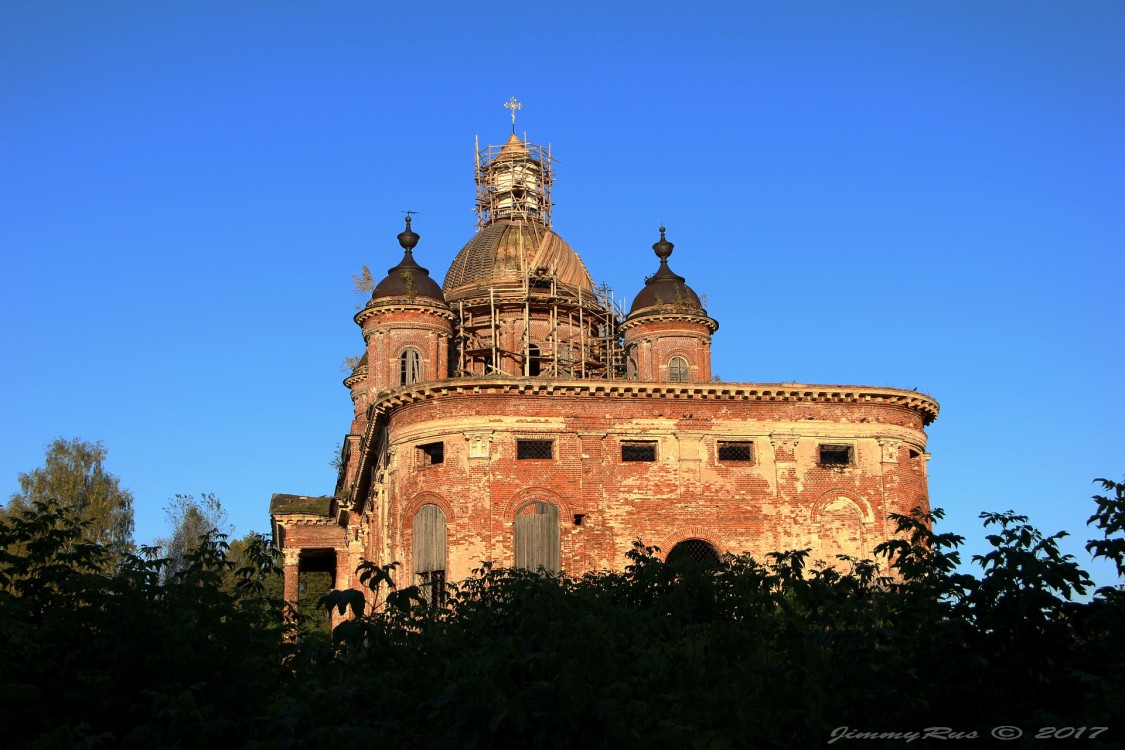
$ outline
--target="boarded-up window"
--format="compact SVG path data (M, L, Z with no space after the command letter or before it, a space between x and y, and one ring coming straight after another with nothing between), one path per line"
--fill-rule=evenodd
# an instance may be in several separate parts
M415 583L420 586L423 594L431 603L439 603L444 599L445 593L444 587L446 563L446 518L444 512L436 505L428 504L421 507L414 517L412 544L413 567L415 576Z
M746 441L720 441L718 444L718 457L721 462L753 462L753 443Z
M685 358L678 356L671 358L668 369L670 382L687 382L689 379L690 372L688 363Z
M414 349L406 349L400 357L400 385L409 385L417 383L422 380L422 373L421 358L419 352Z
M541 568L550 573L557 573L560 569L560 542L559 511L557 505L539 501L532 501L522 506L516 513L514 527L515 557L515 567L536 571Z

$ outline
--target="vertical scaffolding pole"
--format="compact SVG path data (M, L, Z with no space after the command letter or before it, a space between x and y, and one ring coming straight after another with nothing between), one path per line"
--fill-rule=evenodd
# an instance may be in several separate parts
M490 287L489 291L490 301L490 324L492 361L491 366L494 371L499 371L497 364L497 353L498 349L497 345L498 331L497 317L496 313L494 287ZM485 371L486 376L490 374L486 366Z

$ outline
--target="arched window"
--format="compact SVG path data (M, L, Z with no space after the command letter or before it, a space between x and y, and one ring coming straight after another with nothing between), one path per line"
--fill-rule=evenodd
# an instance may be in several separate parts
M412 542L413 571L415 575L415 582L420 588L424 597L432 604L439 604L445 599L446 559L446 518L444 512L436 505L426 504L414 515Z
M671 565L683 565L696 564L706 566L717 566L720 562L720 558L716 549L707 541L696 538L692 538L680 542L674 545L667 555L666 562Z
M685 358L678 356L671 358L668 369L670 382L687 382L689 379L690 371L689 366Z
M531 501L520 508L515 515L514 534L515 550L514 563L515 567L536 571L541 568L550 573L557 573L560 569L560 540L559 511L556 505L540 501Z
M541 369L541 351L539 346L535 344L529 344L527 350L527 374L532 377L540 375Z
M420 353L416 350L411 348L403 351L400 357L400 385L409 385L417 383L422 380L422 369Z

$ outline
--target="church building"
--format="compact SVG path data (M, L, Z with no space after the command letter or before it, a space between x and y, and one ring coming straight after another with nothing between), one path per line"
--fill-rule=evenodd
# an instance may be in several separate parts
M512 135L504 144L478 149L475 172L477 227L439 284L422 265L427 254L408 216L398 239L402 254L354 319L362 334L364 353L345 382L355 408L343 445L337 484L333 496L273 495L270 507L275 542L283 554L286 600L296 603L299 577L304 571L330 571L338 588L359 587L354 572L361 560L398 564L395 581L440 597L445 582L465 578L482 562L569 574L624 567L635 540L659 547L666 556L713 560L728 551L761 557L771 551L811 547L811 559L845 566L836 554L870 557L874 546L894 535L886 514L928 508L926 428L938 415L938 403L920 392L881 387L714 381L711 372L711 341L719 327L686 280L671 269L674 247L661 226L652 257L636 252L638 291L627 311L593 281L578 253L553 229L551 191L554 175L551 151Z

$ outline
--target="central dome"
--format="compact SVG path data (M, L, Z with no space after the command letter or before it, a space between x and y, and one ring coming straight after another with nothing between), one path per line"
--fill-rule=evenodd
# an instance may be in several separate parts
M523 285L525 277L554 275L559 283L593 293L594 284L578 254L558 235L535 221L501 220L484 227L463 247L454 260L444 280L443 288L447 300L451 302L489 287L510 288Z

